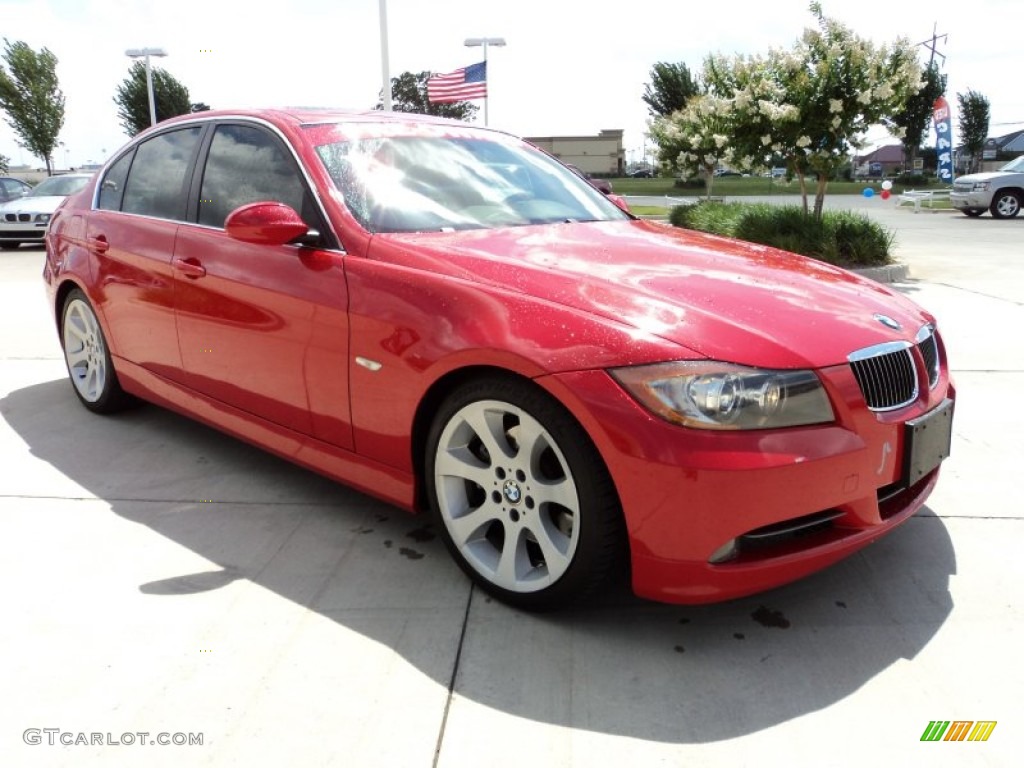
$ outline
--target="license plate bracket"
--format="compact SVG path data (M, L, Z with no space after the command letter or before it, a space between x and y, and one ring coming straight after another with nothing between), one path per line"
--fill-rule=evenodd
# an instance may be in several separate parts
M903 479L907 487L912 486L936 468L945 459L950 456L954 403L951 399L946 399L939 407L917 418L904 423Z

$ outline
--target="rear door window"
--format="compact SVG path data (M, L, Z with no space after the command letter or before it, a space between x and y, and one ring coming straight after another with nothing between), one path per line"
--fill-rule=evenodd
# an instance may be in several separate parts
M165 132L138 145L125 186L121 208L124 212L175 220L184 220L189 176L188 172L201 134L201 128L196 126Z
M117 211L121 208L124 192L125 184L133 155L132 151L128 152L114 163L110 168L101 183L98 205L100 209Z

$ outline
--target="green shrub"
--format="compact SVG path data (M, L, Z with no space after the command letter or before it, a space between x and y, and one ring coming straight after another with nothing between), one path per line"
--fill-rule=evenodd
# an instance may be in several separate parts
M857 267L883 265L891 262L892 233L862 214L846 211L825 211L820 221L804 214L802 207L735 203L724 204L703 202L695 205L674 207L668 218L673 225L753 242L808 256L843 267Z
M903 173L892 179L894 184L907 188L911 188L927 186L930 180L921 173Z
M689 177L691 178L680 179L676 179L674 183L674 188L689 189L705 189L707 185L706 180L702 177Z

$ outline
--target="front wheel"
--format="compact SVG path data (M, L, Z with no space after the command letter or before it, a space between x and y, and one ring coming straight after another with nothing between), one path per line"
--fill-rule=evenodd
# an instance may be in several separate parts
M980 217L984 211L983 209L963 209L963 212L966 216L974 218L976 217Z
M1021 206L1021 195L1015 191L1005 190L1007 191L1000 190L994 197L990 207L990 212L994 218L1013 218L1019 213Z
M105 338L95 313L84 293L76 288L69 293L64 302L61 327L61 340L68 372L76 394L85 407L97 413L111 413L122 409L131 402L131 398L122 390L113 367Z
M460 567L486 591L510 604L529 609L549 609L579 600L608 580L621 560L625 536L618 499L608 472L588 436L563 407L534 385L513 379L487 378L457 389L442 405L430 430L426 460L426 480L430 501L443 539Z

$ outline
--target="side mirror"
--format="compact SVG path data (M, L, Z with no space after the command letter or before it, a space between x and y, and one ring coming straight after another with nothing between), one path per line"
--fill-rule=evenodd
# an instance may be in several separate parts
M622 196L613 193L609 193L605 196L618 207L625 212L630 214L632 213L627 202Z
M230 237L244 242L261 245L282 245L293 241L307 234L309 228L294 209L280 202L263 201L244 205L231 212L225 220L225 230Z

